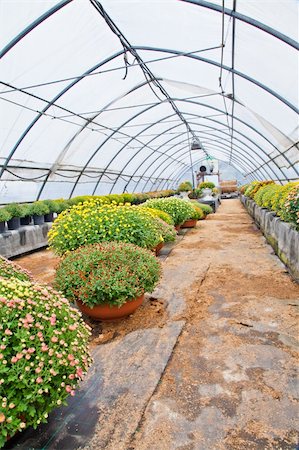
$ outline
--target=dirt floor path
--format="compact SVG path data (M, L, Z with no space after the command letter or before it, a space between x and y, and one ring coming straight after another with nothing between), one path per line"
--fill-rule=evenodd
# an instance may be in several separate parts
M295 449L297 444L298 416L298 326L299 286L294 283L238 200L225 200L216 213L187 233L166 258L162 256L164 274L162 282L137 313L122 323L95 327L92 345L97 356L103 380L100 390L92 437L65 447L51 439L52 444L43 448L77 448L117 450L238 450ZM28 259L20 258L18 263L28 267ZM51 270L52 260L49 256L47 278ZM36 274L40 271L37 263Z

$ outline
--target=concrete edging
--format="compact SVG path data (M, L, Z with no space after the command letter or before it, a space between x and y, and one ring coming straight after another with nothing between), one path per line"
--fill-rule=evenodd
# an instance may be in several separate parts
M264 235L267 241L273 248L276 254L287 267L293 278L299 283L299 233L288 223L282 221L275 213L264 208L259 207L253 200L241 194L240 200L257 225Z
M17 230L7 231L1 234L0 235L0 255L9 258L15 257L47 246L48 244L48 240L47 236L50 229L52 225L51 221L50 223L45 223L42 225L34 225L22 226Z

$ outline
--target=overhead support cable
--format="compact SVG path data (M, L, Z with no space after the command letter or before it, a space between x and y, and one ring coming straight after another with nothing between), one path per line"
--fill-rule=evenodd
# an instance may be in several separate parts
M178 53L174 55L158 58L153 59L144 61L142 64L150 64L158 62L162 62L170 59L174 59L182 57L196 54L210 51L218 49L222 47L218 45L219 46L215 46L193 51L188 52L184 52L178 51ZM21 87L23 89L32 89L51 85L75 80L81 76L82 74L75 76L53 80L46 82L38 83L25 86ZM94 76L122 70L126 68L126 65L122 65L120 66L111 68L99 71L95 71L91 73L85 75L84 78L94 77ZM141 66L141 63L134 62L130 64L130 68L133 67ZM0 95L8 93L15 91L12 89L8 89L10 90L0 91ZM120 54L122 55L125 53L123 52Z
M234 119L235 97L235 81L234 77L235 59L235 48L236 26L236 20L234 16L233 15L232 32L232 53L231 66L232 72L231 70L232 80L232 96L231 101L232 99L231 120L231 148L230 163L231 161L231 157L233 152L233 148L234 126ZM237 0L233 0L233 10L235 13L237 4Z
M299 46L298 42L269 26L253 18L227 8L224 8L224 14L235 18L239 20L263 31L269 34L285 43L298 50L299 50ZM179 0L181 1L192 4L202 7L206 8L222 13L222 6L203 0Z
M280 94L264 84L246 74L235 69L233 71L230 67L223 64L222 67L225 71L232 72L236 75L254 84L260 88L264 90L279 100L299 115L299 110L297 106L291 103L285 98L280 95ZM171 53L177 54L176 50L156 47L146 46L133 46L137 50L142 50L158 52ZM200 61L219 67L222 65L218 62L200 56L194 55L188 55L187 58L194 59ZM186 0L179 0L182 1L188 1Z
M95 7L106 22L109 27L114 34L116 34L125 50L131 53L134 58L138 61L146 79L149 81L151 80L153 83L167 100L180 119L184 122L190 133L193 137L196 137L193 132L188 123L184 117L181 113L177 106L173 101L166 90L145 63L136 50L127 39L120 30L111 18L107 13L101 4L98 0L90 0L91 4ZM156 96L158 95L153 91ZM150 88L151 86L150 82L149 84Z

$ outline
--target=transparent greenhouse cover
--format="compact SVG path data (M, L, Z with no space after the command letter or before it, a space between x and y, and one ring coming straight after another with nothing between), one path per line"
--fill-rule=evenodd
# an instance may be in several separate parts
M150 191L175 187L192 169L193 173L207 156L229 164L249 181L256 179L272 179L282 183L299 178L298 126L298 0L217 0L210 2L202 0L25 0L0 0L1 28L1 94L0 203L91 194ZM201 150L190 150L193 138L199 138Z

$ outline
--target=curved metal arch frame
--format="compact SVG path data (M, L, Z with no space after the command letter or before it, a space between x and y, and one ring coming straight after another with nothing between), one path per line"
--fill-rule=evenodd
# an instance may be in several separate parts
M243 166L243 162L247 161L248 160L239 159L238 157L234 156L234 160L238 161L239 166L243 168L243 170L246 170L248 169ZM163 171L169 168L171 164L168 164L168 165L164 167L164 161L162 170L157 177L158 178ZM184 153L184 157L187 157L189 149L186 149L188 150ZM156 169L154 169L154 171L150 174L149 179L150 180L152 176ZM263 169L267 175L267 172L269 176L270 176L266 169L264 167ZM257 168L258 172L261 172L261 170ZM148 181L144 187L145 189L146 185L147 187ZM142 175L149 169L147 168L146 170ZM183 149L181 149L177 151L181 151ZM224 152L223 152L224 154L226 153ZM136 185L135 188L137 187ZM183 156L182 154L181 156ZM250 165L249 166L250 168Z
M220 13L225 13L224 14L244 22L265 32L280 40L298 50L299 46L297 42L280 32L265 24L254 19L249 16L247 16L236 11L225 8L224 9L220 6L210 2L203 0L179 0L187 3L194 4L194 5L207 8Z
M233 159L235 160L237 165L244 170L248 170L246 169L251 166L250 162L246 160L246 161L237 157ZM189 146L187 145L175 151L178 153L184 151L184 153L180 155L181 157L188 158L189 150ZM224 150L222 149L223 154L228 154L226 151L226 147L229 147L229 145L224 143L219 142L221 143L216 148L220 147L225 146ZM162 168L161 172L157 175L157 179L159 179L161 174L167 169L169 168L170 164ZM143 189L145 189L149 182L150 184L153 176L149 176L147 181L144 186ZM200 161L204 159L201 156L193 165L193 166L197 164L199 160ZM180 142L173 146L173 149L176 145L180 145L183 142L189 142L185 140L185 141ZM140 182L140 179L136 184L134 189L137 189L137 187ZM155 183L152 183L152 186L149 188L151 191ZM174 172L172 176L173 181L175 178ZM186 171L190 170L190 165L189 167ZM226 140L227 143L231 142L228 140ZM234 167L239 171L241 170L236 168L238 167ZM181 170L179 167L177 170ZM166 163L164 161L162 164ZM267 173L266 170L265 173Z
M275 148L276 148L274 144L270 141L261 133L253 127L248 124L240 119L238 118L236 119L246 126L251 128L253 131L257 133L266 140L269 144ZM209 105L206 105L202 103L191 101L185 100L183 101L193 103L195 104L208 107L216 110L220 112L225 115L225 111L216 108ZM133 160L135 156L137 156L139 152L136 152L127 162L123 167L122 170L126 168L129 163ZM160 136L171 129L176 128L174 127L159 133L161 134L157 135ZM286 158L286 161L291 165L290 161ZM263 151L263 155L264 154L268 157L267 153ZM150 143L155 139L148 141L148 143ZM206 117L198 116L199 117L204 119ZM112 192L112 191L114 187L113 185L110 192ZM266 163L266 161L261 158L264 163ZM156 122L152 125L154 125L160 122ZM139 170L140 166L138 166L137 170ZM195 114L191 114L195 116L197 115ZM285 156L282 153L281 156ZM117 181L117 179L116 178L115 185ZM175 101L179 99L174 99ZM228 126L224 124L226 127ZM140 152L142 149L141 147ZM278 148L277 151L279 151ZM182 101L184 100L179 100ZM111 160L110 163L112 162Z
M125 144L124 144L110 160L108 164L107 162L105 169L104 167L104 172L107 170L112 163L118 156L126 147L129 144L133 141L140 135L146 131L159 123L163 123L164 120L169 118L172 117L176 116L176 112L160 119L153 124L151 124L136 134ZM103 175L101 175L93 191L93 195L94 195L97 189L97 188L101 181ZM155 137L147 142L142 148L143 149L144 147L148 147L150 143L154 141L157 137ZM161 148L161 146L157 148L159 149L152 149L152 154L156 152ZM123 171L127 166L128 161L122 168ZM180 122L180 126L185 126L185 124ZM139 152L138 150L133 156L135 157ZM114 186L118 180L119 176L115 181ZM162 103L157 103L156 106L160 105ZM129 162L133 159L131 158L130 158ZM162 132L160 135L163 134Z
M190 103L194 103L192 104L203 106L215 110L219 112L225 113L224 111L206 104L199 102L191 101L187 100L175 99L176 101L180 101ZM243 135L245 137L253 143L256 147L260 149L263 154L267 157L268 157L268 155L262 148L247 137L247 136ZM236 118L238 120L245 125L252 129L253 131L258 132L256 129L251 126L247 124L240 119ZM154 122L151 126L146 128L147 129L155 125L161 121ZM285 175L278 165L276 164L277 167L279 171L283 173L283 175ZM218 121L214 121L216 122L225 126L225 125ZM210 119L204 118L204 120L212 120L214 119ZM109 163L106 167L106 171L109 167ZM120 151L115 155L114 160L117 155L118 155ZM238 131L237 129L236 131L242 135L243 134ZM274 144L271 145L275 148ZM184 114L189 114L185 112L184 112ZM261 134L262 137L266 138ZM159 136L163 134L162 132ZM195 117L195 114L191 114L194 115ZM284 156L283 154L280 155ZM111 164L111 159L110 162Z
M101 61L97 64L83 73L82 75L72 82L56 95L53 99L49 101L47 105L36 117L30 124L23 133L6 159L4 163L3 167L0 171L0 179L9 161L18 147L34 125L53 104L87 75L91 73L95 70L118 57L124 53L124 49L118 52ZM246 79L246 80L255 84L280 100L299 114L299 110L282 97L280 95L263 84L246 75L227 66L222 66L223 69L226 70ZM139 46L135 46L131 48L138 50L153 51L180 55L181 52L174 50L155 47ZM185 57L197 60L220 67L222 67L220 63L207 59L197 55L185 55Z
M243 161L245 164L245 161L243 159L239 160L239 158L236 158L239 164L239 166L243 168L243 170L247 170L247 168L243 167ZM186 148L188 149L187 150L184 154L184 158L188 156L189 148L185 147L185 148L181 148L174 153L176 153L180 152ZM161 164L163 164L163 166L162 170L157 177L158 179L162 172L170 166L170 164L169 164L166 166L164 166L165 161ZM152 175L156 170L155 168L154 170L148 178L149 178L148 182L145 184L144 188L144 190L150 180ZM143 175L147 172L148 168L147 166L147 169L143 172L142 176ZM267 170L264 170L266 174L267 174ZM174 147L179 144L177 144L172 147ZM137 186L136 184L135 188L135 190ZM201 157L200 160L202 159Z
M22 141L30 130L49 107L53 105L53 103L62 96L70 89L74 86L80 81L88 74L105 64L109 62L118 57L124 53L123 51L119 51L110 57L107 58L91 68L67 86L52 99L42 111L31 123L26 129L10 153L7 158L0 172L0 179L7 167L9 161ZM167 49L161 49L149 47L135 47L136 49L154 51L161 51L169 53L179 54L179 52L173 50ZM214 62L198 56L196 55L186 55L189 57L213 64L220 66L219 63ZM267 90L265 86L258 84L262 88ZM230 67L226 67L226 70L231 71ZM110 138L116 133L112 133L109 138ZM255 82L252 78L249 81ZM245 74L242 75L246 78ZM71 194L72 196L73 189ZM243 76L239 74L239 72L238 75ZM271 91L272 95L274 95ZM120 129L117 130L120 131Z
M73 0L64 0L54 7L50 9L27 27L2 50L1 57L5 54L31 31L53 14L72 1ZM280 39L293 47L298 48L298 45L288 37L269 27L247 16L245 16L231 10L225 9L224 13L250 24ZM262 88L267 90L272 95L284 102L293 109L292 105L285 99L262 84L257 84L257 80L252 79L244 74L234 71L233 72L237 75L241 76L243 75L247 80L252 82ZM182 0L191 3L196 4L199 6L207 7L214 10L218 10L218 12L222 12L222 8L217 5L201 0ZM164 51L171 53L172 51L165 49L160 49L145 47L141 47L140 50ZM216 65L218 63L193 55L186 55L189 57L194 57L208 63ZM67 91L87 74L86 72L82 76L77 78L73 83L65 88ZM11 157L7 157L10 158L5 162L5 166L1 169L0 178L5 169ZM232 69L228 67L223 68L232 73ZM62 91L58 96L59 99L65 92ZM54 103L48 102L47 109ZM117 56L121 55L124 51L120 51ZM31 127L30 127L25 134L30 131ZM95 66L91 71L95 70ZM133 48L138 49L138 46Z
M57 157L52 167L56 165L60 157L70 146L75 140L86 128L90 123L94 123L94 120L112 104L116 101L119 100L119 96L118 98L109 103L92 117L88 119L86 117L86 122L69 140ZM37 198L37 200L39 199L42 193L49 178L53 172L52 169L50 169L39 191ZM128 95L133 92L148 85L148 81L144 81L144 82L137 85L132 88L128 91L127 90L126 95ZM120 132L123 134L128 137L131 137L124 132ZM143 142L139 141L141 144L143 144ZM117 57L120 56L119 54Z
M147 156L145 160L144 159L135 170L127 184L128 185L133 177L142 166L154 153L154 151L152 154ZM172 141L176 139L182 135L186 133L185 132L181 134L181 135L176 136L163 143L159 148L163 147L163 145L167 144ZM219 132L228 136L225 132L213 127L206 125L205 126L205 127L215 131ZM178 124L163 132L166 132L175 128L177 128L183 125L184 124ZM252 150L254 154L255 154L263 161L264 161L263 156L260 155L253 150ZM241 142L241 143L246 146L246 144L242 141L241 141L237 138L235 139ZM158 135L149 142L151 142L158 137L160 137L160 135ZM146 172L147 171L149 167L149 165L143 173L144 176ZM192 123L192 125L200 126L202 125L198 124ZM113 188L116 185L113 185L110 192L112 192ZM174 146L167 150L171 151ZM272 170L273 174L276 175L274 171ZM203 133L200 131L199 129L199 133ZM204 135L207 132L203 132ZM125 165L123 169L127 166ZM116 184L117 180L115 180ZM186 141L181 141L184 142ZM136 156L135 154L134 157Z
M111 138L114 135L125 126L133 120L155 107L162 104L167 103L166 99L165 102L160 102L156 104L151 105L139 112L132 116L124 122L112 132L110 136L108 136L92 154L82 168L76 181L71 192L70 196L71 198L81 177L84 173L85 170L89 164L95 156L101 149Z
M250 82L254 84L260 88L264 90L279 100L298 114L299 113L299 109L294 105L275 91L270 88L257 80L249 76L244 73L225 65L221 65L221 64L215 61L202 57L198 55L188 54L189 55L184 55L184 57L197 60L221 68L226 71L245 79ZM149 51L168 53L178 55L182 53L176 50L166 49L157 47L143 46L134 46L134 50Z
M236 159L234 155L233 160L234 161L236 161L237 165L238 163L240 167L242 167L242 163L239 162L237 158ZM185 157L188 157L188 148L184 153ZM192 169L197 163L198 165L198 161L197 161L192 164ZM166 168L164 167L162 171L163 171L171 165L173 163L170 163ZM179 169L176 169L175 172L179 171L180 174L182 172L179 167ZM186 169L184 173L188 171L189 170L191 170L191 166L187 169ZM174 175L173 178L174 180L179 178L176 176L178 175ZM135 187L133 190L134 193L137 187L137 183ZM151 190L153 185L153 183L152 182L152 186L148 189ZM223 149L223 154L226 154L226 153ZM229 151L227 154L228 155L229 155ZM201 159L202 158L198 159L201 160ZM159 176L156 177L159 178ZM146 187L142 188L145 189L145 188ZM161 171L160 173L162 173ZM174 174L174 172L172 173Z
M48 10L25 28L14 38L1 50L0 55L0 59L8 52L21 40L28 34L38 26L52 15L63 8L65 6L72 2L74 0L61 0L59 3Z
M175 182L176 182L183 176L181 175L185 173L189 170L191 170L191 167L190 166L189 168L185 170L185 169L179 171L174 177ZM235 158L233 155L233 161L235 161L237 165L238 165L244 169L243 165L238 161L238 158ZM200 162L201 160L202 162L202 158L199 158L199 160L193 163L192 166L192 171L194 167L195 166ZM229 150L227 151L225 150L224 152L222 149L223 154L229 156ZM236 170L240 171L233 163L232 165ZM260 174L261 179L264 179L264 175L262 174ZM187 155L188 151L185 152L186 157L189 156Z
M277 178L277 174L275 174L275 172L270 166L269 169ZM257 154L254 150L251 149L251 151L259 156L259 158L264 159L260 156L262 155ZM239 139L237 138L234 139L241 141L240 142L246 146L248 145ZM267 171L265 168L263 168L264 170L268 175L271 179L271 176ZM247 136L243 135L244 134L237 132L240 134L247 139L248 139ZM223 131L220 133L225 134L228 136L228 134ZM190 122L191 124L199 126L198 125L200 124L195 124L191 122ZM145 174L148 169L148 166L147 168L143 174ZM259 168L257 165L256 170L259 170ZM205 125L205 127L209 128L209 127L210 126ZM214 122L219 123L219 122L214 120ZM269 168L268 167L267 164L265 167ZM280 172L282 171L278 168L278 169ZM212 129L214 128L212 127L210 127ZM158 156L157 161L159 158ZM134 174L136 173L135 171Z
M125 52L122 50L107 58L86 71L86 72L79 77L68 85L62 90L51 100L48 103L37 115L31 122L26 129L22 134L13 148L7 157L0 172L0 180L3 174L3 173L7 167L10 160L14 154L21 143L33 127L49 108L54 105L54 103L73 87L79 82L87 75L91 73L95 70L116 58Z

